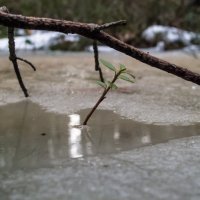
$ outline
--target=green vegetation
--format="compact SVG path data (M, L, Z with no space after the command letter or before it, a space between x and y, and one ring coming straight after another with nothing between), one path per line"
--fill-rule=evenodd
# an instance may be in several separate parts
M20 14L35 16L40 16L64 19L69 20L101 24L107 22L116 21L120 19L125 19L129 22L126 28L117 27L110 30L114 35L128 43L142 47L146 45L144 41L141 41L141 32L147 27L153 24L169 25L196 32L200 32L200 10L199 1L191 0L147 0L143 1L139 0L94 0L41 0L37 1L33 0L0 0L0 5L6 5L10 10L12 12ZM1 27L0 36L5 34Z
M0 27L0 37L3 37L7 35L7 31L5 27L1 26Z
M120 64L119 69L118 69L112 65L112 64L107 61L100 59L102 60L100 60L103 65L114 72L114 76L112 80L113 81L107 81L103 82L101 81L97 81L97 84L103 88L103 92L99 99L89 113L86 117L83 123L83 125L87 125L88 120L89 120L94 112L100 104L106 97L107 93L112 89L116 89L118 88L116 84L114 83L119 79L121 79L128 82L133 83L135 78L131 73L129 73L124 65Z

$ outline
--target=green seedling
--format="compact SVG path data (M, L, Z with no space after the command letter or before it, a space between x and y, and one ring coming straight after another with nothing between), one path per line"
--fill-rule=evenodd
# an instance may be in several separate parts
M118 69L115 67L110 63L109 62L102 59L100 59L100 61L103 65L109 69L114 72L114 76L112 80L113 81L107 81L103 82L101 81L97 81L97 84L103 88L104 89L102 94L94 106L86 117L83 123L83 125L87 125L88 120L89 120L94 112L102 101L106 98L106 94L112 89L116 89L118 88L116 84L114 83L119 79L121 79L128 82L133 83L134 83L135 78L132 74L128 72L125 66L121 64L120 65Z

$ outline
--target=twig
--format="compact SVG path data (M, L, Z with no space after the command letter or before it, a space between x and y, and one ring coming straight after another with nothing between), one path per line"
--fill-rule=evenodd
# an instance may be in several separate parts
M106 88L104 90L102 94L97 102L86 117L83 123L83 125L87 125L87 123L90 118L101 102L106 98L106 94L108 93L112 86L112 83L113 85L121 73L121 71L120 71L116 74L115 75L109 86Z
M95 40L94 39L93 44L94 55L95 63L95 70L98 71L99 71L100 80L103 82L104 82L104 79L103 74L101 68L99 64L99 57L98 50L97 41Z
M9 47L10 54L9 58L10 60L13 64L14 69L18 80L20 86L26 98L27 97L29 96L29 95L25 86L22 79L18 65L17 60L17 58L15 53L15 49L14 34L14 28L10 28L9 26L8 31Z
M14 32L14 28L12 27L8 27L8 35L9 51L10 55L9 58L13 65L15 72L17 78L20 86L25 96L26 97L30 96L29 95L27 90L25 86L18 66L17 60L20 60L28 64L32 67L35 72L36 70L36 69L33 65L33 64L26 60L18 57L16 55L15 49ZM9 13L9 10L4 6L0 8L0 12Z
M189 70L163 60L153 56L138 49L121 41L102 31L95 32L91 25L84 23L74 22L62 20L57 20L49 18L45 18L29 17L18 15L10 14L0 11L0 24L4 26L11 27L27 29L40 30L44 30L61 32L66 34L69 33L75 33L91 39L96 40L114 49L138 60L151 66L167 72L175 75L181 78L194 83L200 85L200 74L193 72Z
M36 68L32 63L25 59L18 57L17 56L17 60L18 60L22 61L26 63L35 71L36 71Z
M111 27L115 27L121 25L126 25L127 23L127 21L125 20L119 20L119 21L108 23L106 23L102 25L97 25L99 26L95 28L95 31L99 31L104 30Z
M26 88L23 82L20 72L17 61L16 52L15 54L15 49L14 32L14 28L10 27L8 27L8 33L9 49L10 54L9 58L10 60L13 64L14 69L20 86L26 98L27 97L29 96ZM9 13L8 9L6 7L2 7L0 10L1 11L7 13Z
M97 42L95 39L93 42L94 60L95 58L95 70L98 71L99 71L100 80L103 82L104 82L103 74L99 64L99 58L98 47ZM102 25L90 24L93 26L93 30L96 31L100 31L108 28L117 26L122 25L126 25L127 23L127 21L125 20L121 20L119 21L108 23Z

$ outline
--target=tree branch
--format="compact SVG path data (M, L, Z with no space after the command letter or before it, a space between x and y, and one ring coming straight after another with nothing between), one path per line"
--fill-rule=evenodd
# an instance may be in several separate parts
M99 64L99 58L98 47L97 42L95 39L93 42L94 59L95 61L95 70L98 71L99 71L100 80L103 82L104 82L104 79L103 74L101 68Z
M9 57L10 61L14 64L13 65L18 81L20 86L26 98L27 97L29 96L26 88L23 82L23 80L21 76L17 61L17 58L15 53L15 49L14 34L14 28L9 27L8 30L9 46L10 55Z
M35 71L36 71L36 68L32 63L25 59L19 57L15 57L18 59L16 60L19 60L27 64Z
M97 31L98 32L105 29L118 26L121 25L126 25L127 23L127 21L126 20L122 20L118 21L104 24L103 25L89 24L92 25L93 29L93 31ZM93 40L93 49L94 53L95 65L95 70L98 71L99 71L100 80L103 82L104 82L104 79L103 74L101 68L99 64L99 56L98 45L96 40Z
M20 60L28 64L36 71L36 69L33 65L33 64L26 60L18 57L16 56L15 47L14 32L14 28L12 27L8 27L8 31L9 51L10 55L9 58L13 65L16 76L18 80L20 86L23 92L25 97L28 97L29 95L27 90L25 86L19 69L17 60ZM9 13L9 10L4 6L2 7L0 7L0 12Z
M151 66L162 70L175 75L181 78L194 83L200 85L200 74L191 71L185 68L180 67L176 65L155 57L121 41L102 31L94 31L98 26L93 25L84 23L67 21L63 20L58 20L49 18L45 18L27 17L26 16L10 14L0 11L0 24L4 26L11 27L27 29L42 30L55 31L65 33L65 34L70 33L75 33L91 39L96 40L114 49L132 57L138 60Z
M127 21L125 20L119 20L119 21L108 23L101 25L99 25L93 24L94 27L97 27L93 29L95 30L93 31L99 31L104 30L109 28L114 27L121 25L126 25L127 23Z

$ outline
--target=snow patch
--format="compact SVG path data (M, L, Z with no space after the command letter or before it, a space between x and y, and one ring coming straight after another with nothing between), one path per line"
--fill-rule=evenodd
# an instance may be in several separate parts
M112 52L117 50L111 48L107 46L100 45L99 47L98 45L98 51L101 52ZM93 46L88 46L86 49L87 51L92 52L93 52Z
M15 42L16 50L30 50L43 49L47 49L52 45L54 45L64 41L75 42L79 41L79 36L75 34L64 34L56 32L42 31L33 31L31 35L29 35L19 36L15 37ZM8 51L8 39L6 38L2 39L0 39L0 51Z
M155 47L145 48L144 48L140 50L146 51L150 53L161 52L163 52L165 47L165 43L162 41L160 41L160 43L159 41Z
M188 45L190 45L193 39L198 38L200 37L200 35L193 32L191 32L180 29L173 27L158 25L153 25L149 27L142 33L142 36L145 40L150 41L155 41L158 37L164 41L170 43L176 42L179 41L183 42L183 44Z

